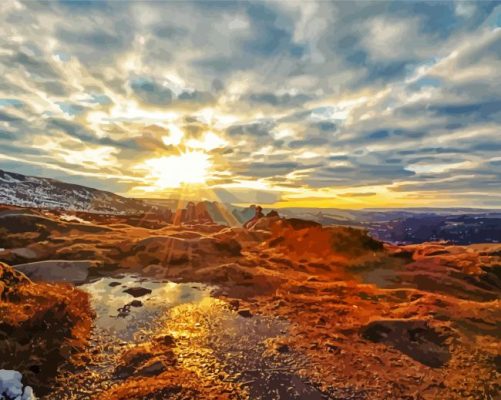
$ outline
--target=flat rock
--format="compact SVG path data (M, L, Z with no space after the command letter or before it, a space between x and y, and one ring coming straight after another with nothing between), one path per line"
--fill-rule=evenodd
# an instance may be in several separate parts
M166 367L162 361L158 360L156 360L144 366L137 371L137 375L144 376L153 376L158 375L166 370Z
M31 259L36 259L38 255L37 254L35 251L29 248L17 248L10 251L14 254L19 257L30 260Z
M48 261L41 261L15 265L14 268L23 273L33 281L60 282L82 283L87 279L90 268L95 266L96 262L91 260L72 261L68 260L50 260Z

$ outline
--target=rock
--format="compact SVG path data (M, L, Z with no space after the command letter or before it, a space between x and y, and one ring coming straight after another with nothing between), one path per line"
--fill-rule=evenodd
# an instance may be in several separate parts
M290 226L291 228L295 230L299 230L309 228L319 228L323 226L319 223L312 221L299 219L297 218L290 218L285 220L286 224Z
M266 231L270 231L275 224L279 221L280 221L280 217L262 217L250 227L249 228L250 231L258 231L262 230Z
M238 313L239 315L245 318L249 318L253 316L252 312L248 309L242 309L238 311Z
M166 334L164 335L160 335L155 337L154 340L159 343L165 346L174 346L175 344L175 340L173 336Z
M134 297L141 297L151 293L152 291L153 290L141 287L134 287L126 289L122 292L127 293Z
M166 367L162 361L158 360L152 360L152 362L142 367L137 370L136 374L142 376L153 376L158 375L167 369L166 368Z
M280 217L279 213L275 210L272 210L266 214L266 217Z
M29 248L16 248L11 251L12 253L21 258L28 259L35 259L38 257L37 253L33 250Z
M336 344L331 342L327 342L325 345L328 351L331 352L338 352L342 349Z
M275 347L275 350L279 353L288 353L290 350L289 346L287 344L281 343L277 343Z
M446 340L450 333L431 326L427 320L415 319L382 319L372 321L363 328L361 333L364 338L374 342L383 343L391 346L419 362L427 366L434 368L442 367L451 357Z
M235 299L234 299L230 301L229 304L231 308L231 309L236 310L238 310L240 306L240 304L239 300Z
M116 377L122 379L126 378L130 376L134 373L134 368L130 366L126 365L120 365L116 367L114 373Z
M213 245L216 250L221 253L226 254L230 256L240 256L242 248L239 242L234 239L218 239L213 242Z
M111 287L115 287L121 285L121 283L116 281L109 283L110 288Z
M66 260L52 260L48 261L42 261L16 265L14 268L21 272L34 281L59 282L83 283L88 278L89 268L96 266L96 262L91 260L72 261Z
M274 308L277 309L286 305L287 303L283 300L279 300L274 304Z
M143 303L139 300L134 300L128 304L131 306L134 307L142 307L143 305Z

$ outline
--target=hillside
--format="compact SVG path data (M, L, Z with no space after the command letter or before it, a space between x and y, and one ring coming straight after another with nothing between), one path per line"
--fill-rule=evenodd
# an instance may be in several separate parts
M349 227L324 227L314 222L277 216L264 217L249 229L223 226L212 222L169 224L146 223L150 215L138 226L135 216L80 213L81 222L68 222L55 212L13 209L0 215L0 259L26 274L31 281L65 281L69 300L78 298L80 291L71 292L67 282L77 282L88 295L96 315L88 346L78 352L54 376L45 373L46 361L34 365L28 353L1 366L23 371L23 381L45 400L89 399L136 400L163 398L216 400L333 399L492 399L499 390L500 256L500 245L454 246L436 242L402 247L386 244L367 236L367 231ZM4 286L16 295L0 300L0 306L7 310L22 307L41 302L38 292L22 292L10 281ZM16 345L25 338L20 330L5 341L5 346ZM60 288L40 282L28 288L43 287L48 295ZM84 323L86 319L74 312L71 323ZM37 357L45 346L30 348ZM40 380L42 376L52 385L49 390ZM57 332L58 325L51 325L51 331ZM58 305L53 311L66 309ZM37 315L53 315L48 311Z
M0 204L5 204L29 207L52 209L60 209L76 211L82 211L119 214L140 212L152 208L140 200L126 198L113 193L79 185L67 183L52 179L24 175L0 170Z

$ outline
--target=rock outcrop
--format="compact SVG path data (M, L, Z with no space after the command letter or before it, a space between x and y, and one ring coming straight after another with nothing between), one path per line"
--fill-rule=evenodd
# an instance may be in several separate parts
M14 268L21 272L34 281L57 282L62 282L83 283L88 277L90 268L96 267L100 262L89 260L72 261L64 260L51 260L49 261L42 261L16 265Z

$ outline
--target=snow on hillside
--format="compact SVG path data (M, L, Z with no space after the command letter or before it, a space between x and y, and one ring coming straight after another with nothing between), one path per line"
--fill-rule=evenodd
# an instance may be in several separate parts
M73 184L66 183L52 179L28 176L0 170L0 204L18 205L17 206L67 210L110 213L132 213L149 209L150 207L140 200L130 199L108 192Z

